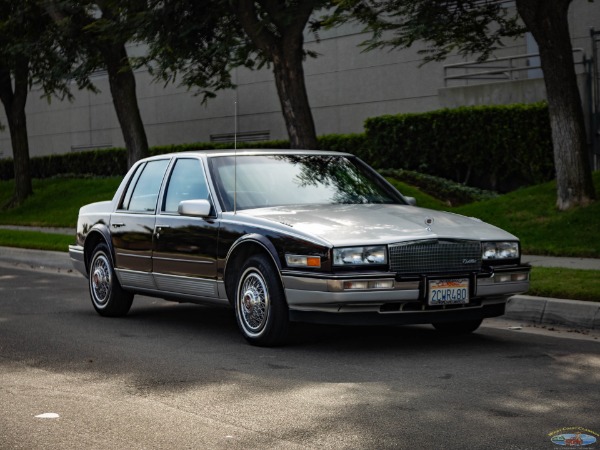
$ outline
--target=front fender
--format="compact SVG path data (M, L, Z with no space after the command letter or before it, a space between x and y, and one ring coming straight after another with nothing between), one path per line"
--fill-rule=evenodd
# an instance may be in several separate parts
M250 243L254 243L259 245L265 249L269 254L273 261L279 271L282 269L282 263L279 257L274 245L268 238L263 235L256 233L250 233L242 236L235 241L229 250L226 259L226 271L227 269L227 263L231 255L235 253L238 248L242 245Z
M225 282L225 289L230 302L233 302L236 277L236 268L240 268L244 257L248 257L256 252L256 246L260 247L265 253L269 255L279 274L281 273L282 264L273 243L269 239L262 235L255 233L251 233L242 236L236 240L230 248L226 257L223 278Z

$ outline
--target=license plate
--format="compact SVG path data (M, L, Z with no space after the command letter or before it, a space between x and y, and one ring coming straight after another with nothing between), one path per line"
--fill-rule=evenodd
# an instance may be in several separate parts
M459 278L456 279L429 280L428 299L428 305L441 305L464 304L469 303L469 278Z

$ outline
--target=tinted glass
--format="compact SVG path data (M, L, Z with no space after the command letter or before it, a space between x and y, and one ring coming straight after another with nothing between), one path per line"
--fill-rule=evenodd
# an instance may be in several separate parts
M211 171L220 196L226 210L233 210L234 196L235 192L237 210L273 206L315 204L400 203L401 199L383 187L382 183L367 170L346 157L325 155L265 155L253 156L241 155L236 158L232 157L216 157L210 159Z
M179 159L176 163L170 177L163 206L163 211L167 212L176 213L180 202L184 200L201 199L208 199L208 191L206 181L199 159Z
M157 160L155 161L149 161L141 171L140 177L136 174L129 187L122 206L122 209L133 211L151 212L155 211L159 192L166 168L170 160ZM128 193L131 189L131 195Z
M119 204L119 209L128 209L133 191L142 172L146 164L141 164L135 169L136 171L132 177L128 185L126 192L120 205Z

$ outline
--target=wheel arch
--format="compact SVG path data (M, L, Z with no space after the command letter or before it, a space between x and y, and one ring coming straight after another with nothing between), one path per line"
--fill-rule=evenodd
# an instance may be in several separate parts
M249 234L241 237L234 243L227 254L224 273L224 279L226 292L230 303L234 303L236 284L238 273L243 261L255 254L264 254L271 260L279 276L279 281L283 287L281 276L282 263L272 242L264 236L259 234Z
M84 260L87 273L89 274L89 268L90 262L94 248L100 243L106 244L110 252L110 256L112 260L114 266L114 251L110 237L109 230L104 226L96 226L91 229L86 237L84 245Z

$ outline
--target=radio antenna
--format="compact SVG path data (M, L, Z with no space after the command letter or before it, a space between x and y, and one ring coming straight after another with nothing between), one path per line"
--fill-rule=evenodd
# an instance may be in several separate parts
M237 125L238 127L237 120L237 99L234 102L234 216L237 212ZM237 92L236 95L237 97Z

